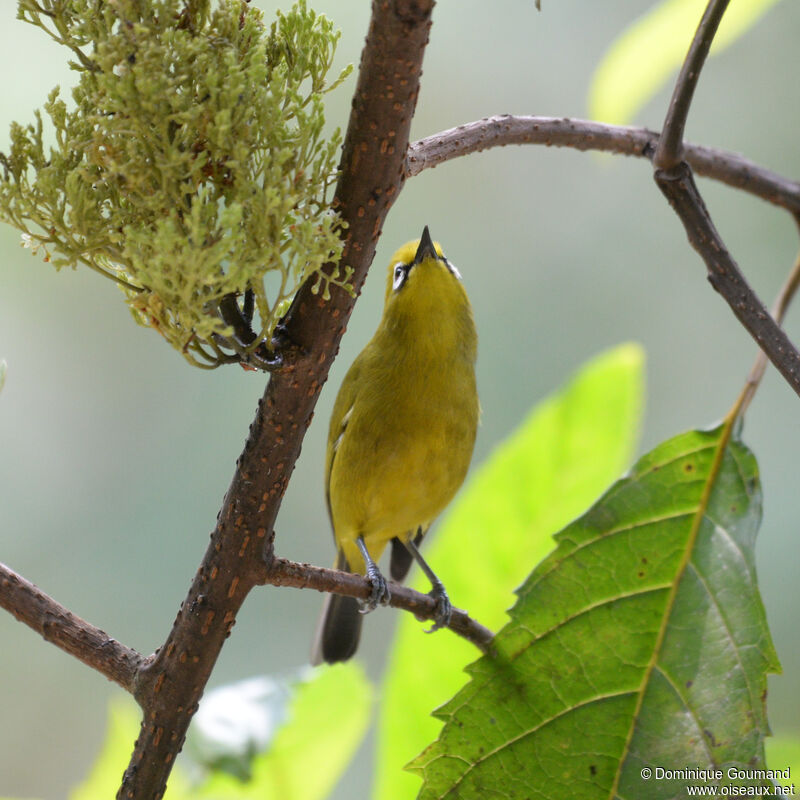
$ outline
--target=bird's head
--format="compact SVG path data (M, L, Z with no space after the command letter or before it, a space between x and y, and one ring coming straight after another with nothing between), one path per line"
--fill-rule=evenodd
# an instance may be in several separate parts
M395 253L389 265L385 301L385 313L394 307L399 312L408 313L417 307L422 313L438 308L445 312L448 306L469 304L459 271L445 256L439 243L433 241L426 225L420 239L408 242Z
M413 347L417 355L429 351L440 355L452 352L463 352L469 360L474 360L477 343L471 306L459 272L444 254L440 245L433 241L426 225L420 239L408 242L395 253L389 265L385 303L381 329L395 341L406 347Z

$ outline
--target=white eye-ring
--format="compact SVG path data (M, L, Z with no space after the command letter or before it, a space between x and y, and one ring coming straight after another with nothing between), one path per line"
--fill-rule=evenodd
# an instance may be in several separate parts
M393 274L393 290L397 291L404 285L408 272L408 266L399 261L394 267Z
M458 280L462 280L461 274L457 268L446 257L442 257L445 264L448 269Z

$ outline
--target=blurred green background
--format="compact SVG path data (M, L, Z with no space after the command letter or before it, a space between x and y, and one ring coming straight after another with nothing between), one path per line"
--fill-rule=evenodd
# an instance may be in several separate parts
M513 428L531 404L562 382L579 363L608 346L630 338L642 342L648 353L648 401L641 451L682 430L711 424L730 407L756 354L753 343L705 280L705 268L686 242L682 227L656 188L646 162L530 146L496 150L452 162L409 181L387 221L374 266L321 399L277 523L278 554L319 564L332 563L333 549L322 495L322 460L329 410L345 369L370 336L381 314L384 267L394 249L428 224L462 274L473 302L481 341L478 372L483 418L475 454L476 464ZM85 271L59 274L19 247L19 233L0 227L3 267L0 288L0 357L9 362L6 385L0 397L0 558L61 602L128 645L148 654L164 640L201 557L264 384L264 376L229 367L210 373L191 368L153 332L134 325L116 287ZM646 0L544 2L541 14L526 0L493 3L465 0L437 5L412 138L498 112L584 117L592 71L620 29L652 5ZM107 700L117 688L3 613L0 617L0 795L59 799L85 774L103 739ZM742 39L706 65L686 131L691 140L735 150L790 177L800 173L796 42L800 4L781 2ZM800 733L800 637L795 619L800 602L797 476L800 401L771 369L746 419L745 439L760 460L766 508L757 552L761 590L785 675L770 679L770 718L774 731ZM313 592L266 587L251 594L218 663L211 686L264 672L285 674L305 664L322 597ZM726 243L763 299L769 304L795 258L799 240L790 216L740 193L703 180L700 187ZM72 85L65 53L39 31L15 20L16 3L6 0L0 9L0 149L6 149L10 120L28 121L54 84ZM366 0L319 0L312 5L342 27L338 64L358 61L370 9ZM379 681L395 615L384 609L368 619L361 655L374 679ZM372 747L367 743L337 790L336 798L368 796ZM355 76L328 99L330 123L346 126ZM666 87L637 115L636 124L659 127L670 95ZM795 311L786 322L791 338L800 342L800 323ZM269 15L276 4L259 2Z

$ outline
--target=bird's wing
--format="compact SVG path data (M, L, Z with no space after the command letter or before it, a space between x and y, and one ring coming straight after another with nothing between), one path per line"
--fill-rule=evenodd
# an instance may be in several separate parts
M330 422L326 455L325 489L327 506L332 527L333 523L330 499L330 483L333 467L337 452L342 442L356 401L358 382L358 377L361 371L362 359L360 355L353 363L345 376L336 399L332 413Z

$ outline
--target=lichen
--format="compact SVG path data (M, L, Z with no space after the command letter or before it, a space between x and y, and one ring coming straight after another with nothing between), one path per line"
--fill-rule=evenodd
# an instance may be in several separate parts
M80 74L69 105L55 88L32 125L12 124L10 152L0 155L0 218L22 231L24 243L58 268L84 265L118 282L137 321L155 329L193 364L209 367L235 359L264 345L300 284L309 277L327 292L331 283L348 288L349 270L321 271L325 263L338 263L342 248L342 222L329 206L341 134L324 132L323 96L347 77L348 68L330 85L325 84L339 36L330 21L310 10L302 0L267 27L259 10L236 0L19 0L18 17L39 27L73 52L72 67ZM254 341L238 344L220 313L220 303L234 301L238 310L245 295L253 296L257 313Z

